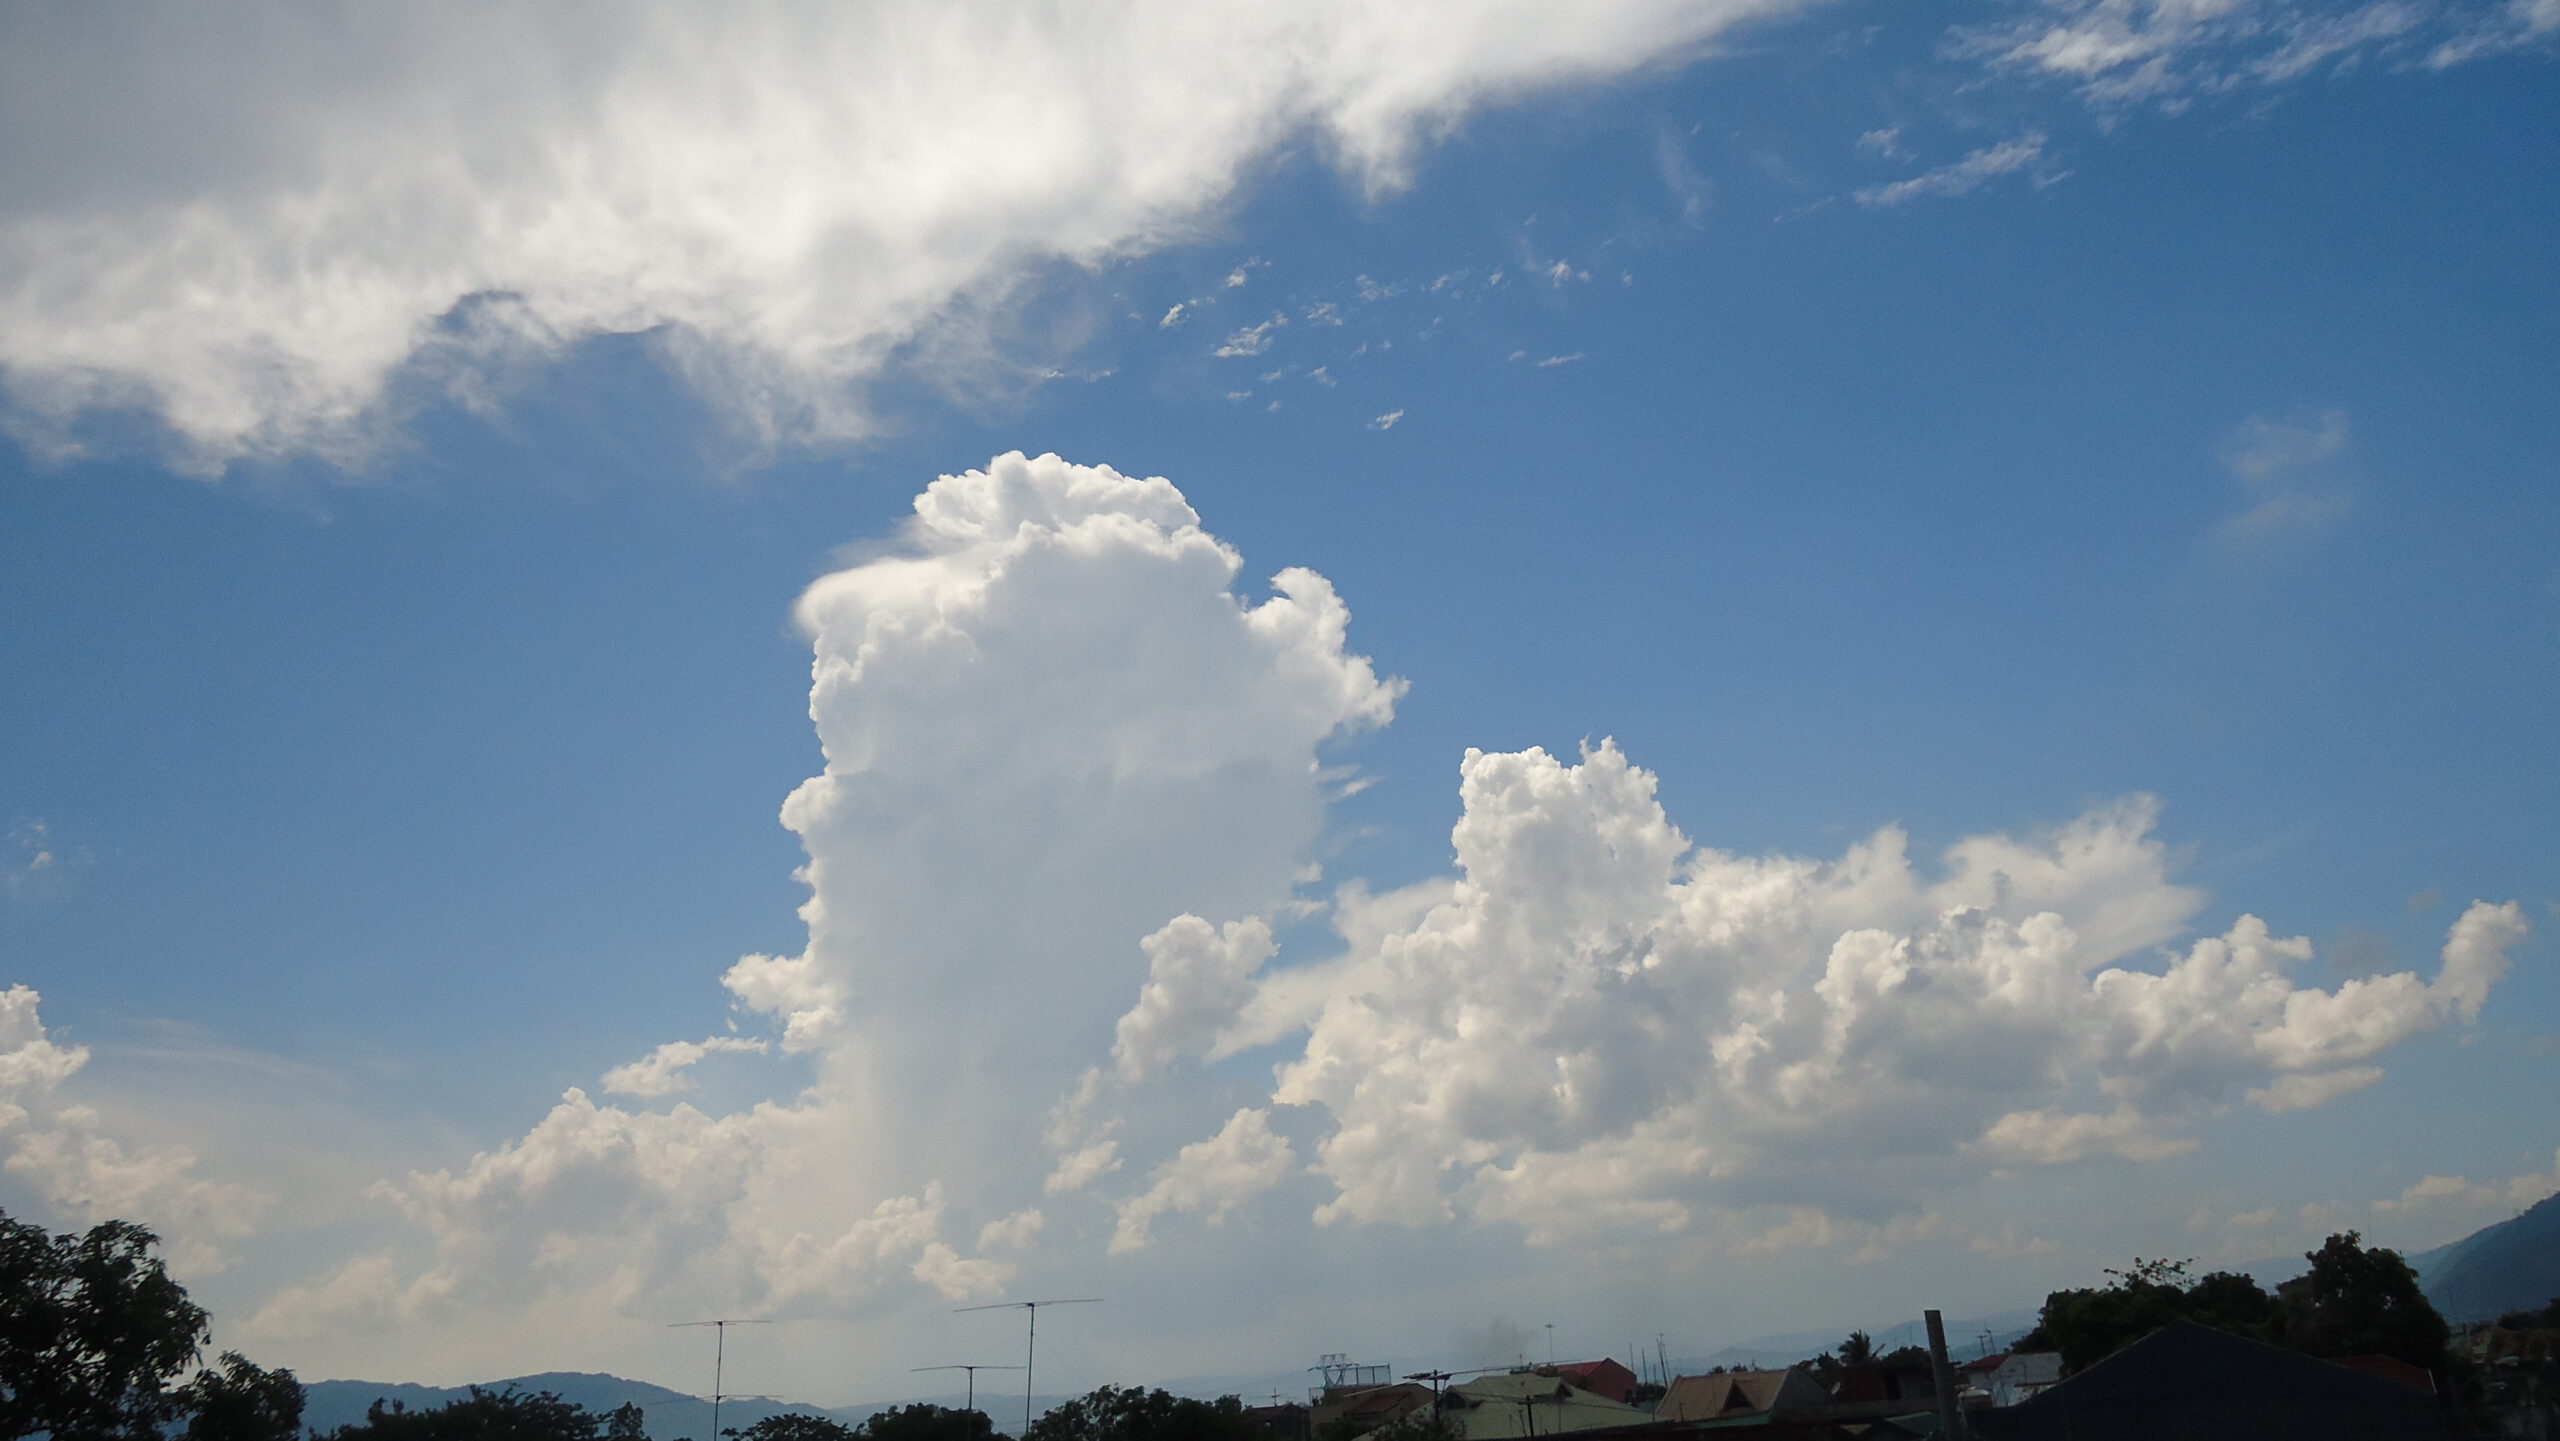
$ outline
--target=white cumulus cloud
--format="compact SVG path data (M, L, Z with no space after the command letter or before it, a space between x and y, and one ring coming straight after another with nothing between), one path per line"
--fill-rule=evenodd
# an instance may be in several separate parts
M1186 1146L1153 1173L1148 1189L1117 1206L1118 1224L1109 1247L1115 1253L1143 1249L1148 1243L1155 1218L1168 1213L1198 1213L1213 1226L1238 1207L1282 1180L1295 1168L1296 1156L1288 1142L1270 1130L1266 1110L1245 1109L1237 1111L1214 1137Z
M1198 917L1186 915L1175 919L1141 943L1149 959L1149 977L1135 1006L1117 1022L1114 1058L1123 1077L1137 1081L1183 1054L1205 1054L1221 1032L1233 1024L1255 995L1253 973L1276 952L1270 927L1258 917L1232 923L1221 931Z
M2312 948L2244 914L2224 933L2170 949L2203 899L2170 879L2148 801L2124 802L2038 838L1979 837L1950 849L1938 878L1924 877L1889 829L1830 863L1697 850L1654 803L1652 779L1606 743L1570 765L1541 752L1469 755L1462 770L1457 885L1411 922L1358 940L1272 1095L1279 1103L1322 1107L1335 1124L1313 1161L1337 1192L1318 1214L1325 1221L1511 1220L1553 1237L1604 1222L1677 1229L1702 1209L1777 1204L1868 1214L1898 1209L1976 1165L2062 1165L2096 1153L2152 1159L2191 1147L2196 1123L2238 1100L2300 1109L2370 1083L2375 1059L2418 1034L2474 1016L2526 929L2519 907L2475 904L2455 923L2435 980L2398 972L2322 989L2295 981Z
M609 1070L601 1082L607 1093L656 1098L693 1088L690 1068L709 1054L720 1052L762 1053L770 1050L770 1043L761 1039L736 1036L714 1036L699 1042L669 1042L656 1047L647 1058Z
M21 984L0 993L0 1148L8 1172L32 1182L64 1224L92 1224L111 1219L145 1218L168 1245L172 1261L181 1271L208 1272L228 1265L233 1244L248 1235L273 1198L252 1187L206 1178L198 1173L198 1156L183 1145L131 1145L106 1132L96 1108L61 1102L55 1093L91 1059L89 1049L55 1042L40 1018L40 994Z

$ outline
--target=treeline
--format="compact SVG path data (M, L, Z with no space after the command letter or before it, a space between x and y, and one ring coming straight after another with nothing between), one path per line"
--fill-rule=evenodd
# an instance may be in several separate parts
M414 1410L376 1401L364 1421L314 1435L317 1441L647 1441L641 1407L627 1404L601 1417L547 1392L485 1391L474 1387L469 1395L437 1408ZM1268 1432L1245 1415L1237 1397L1212 1402L1173 1396L1164 1391L1107 1386L1062 1404L1032 1424L1029 1441L1263 1441ZM744 1428L723 1428L720 1441L994 1441L998 1433L984 1413L919 1403L882 1411L855 1427L805 1412L773 1415Z
M2307 1272L2268 1291L2247 1275L2221 1272L2190 1276L2191 1261L2137 1260L2105 1286L2050 1293L2036 1327L2017 1349L2060 1351L2066 1371L2075 1373L2174 1320L2190 1321L2319 1357L2385 1355L2438 1375L2449 1369L2451 1328L2422 1292L2416 1273L2395 1250L2364 1246L2359 1232L2332 1234L2318 1250L2306 1253Z
M153 1253L157 1235L133 1223L109 1220L81 1234L55 1234L0 1213L0 1441L42 1436L52 1441L649 1441L641 1408L630 1403L600 1415L549 1392L474 1389L443 1406L416 1409L377 1399L362 1420L323 1433L303 1431L304 1389L291 1370L263 1368L232 1351L202 1363L212 1336L208 1317ZM1060 1406L1033 1424L1028 1441L1251 1441L1264 1435L1232 1395L1212 1403L1139 1388L1106 1386ZM724 1428L717 1441L993 1441L998 1434L984 1413L917 1403L880 1412L854 1427L808 1413L773 1415L745 1428Z
M396 1402L375 1401L363 1421L313 1435L315 1441L649 1441L641 1407L629 1403L603 1414L593 1413L550 1392L490 1391L473 1386L468 1395L437 1407L411 1410ZM918 1404L881 1412L854 1428L823 1416L787 1413L768 1417L745 1428L722 1428L723 1441L991 1441L995 1434L988 1418L981 1412Z

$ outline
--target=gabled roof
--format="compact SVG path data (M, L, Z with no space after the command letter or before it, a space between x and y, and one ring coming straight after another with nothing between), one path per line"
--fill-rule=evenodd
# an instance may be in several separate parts
M1452 1414L1468 1441L1492 1441L1501 1438L1553 1435L1580 1431L1609 1430L1648 1423L1653 1417L1640 1409L1571 1385L1555 1376L1530 1373L1512 1373L1477 1377L1451 1388L1450 1399L1457 1404Z
M2336 1364L2373 1376L2399 1383L2419 1392L2433 1394L2436 1388L2433 1377L2427 1371L2391 1356L2376 1354L2336 1357Z
M1427 1404L1431 1396L1430 1389L1418 1385L1399 1383L1365 1390L1352 1396L1342 1410L1342 1415L1363 1418L1398 1415L1418 1404Z
M1792 1369L1740 1371L1676 1378L1654 1411L1658 1419L1689 1421L1775 1414L1782 1410L1823 1404L1828 1401L1812 1378Z
M1633 1371L1609 1357L1597 1360L1563 1364L1553 1368L1560 1377L1585 1390L1619 1400L1626 1400L1640 1380Z
M1571 1389L1562 1378L1532 1372L1499 1372L1480 1375L1452 1385L1452 1391L1462 1396L1485 1399L1501 1399L1516 1402L1524 1397L1551 1397L1566 1393Z

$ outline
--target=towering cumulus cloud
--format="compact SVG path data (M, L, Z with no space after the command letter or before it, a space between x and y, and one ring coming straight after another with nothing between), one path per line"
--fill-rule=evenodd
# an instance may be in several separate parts
M129 3L0 12L0 362L21 428L59 441L94 407L139 407L166 421L196 463L360 443L395 376L477 400L507 365L599 334L655 332L678 364L746 424L773 434L845 436L866 428L855 384L919 338L947 361L982 362L965 321L1042 262L1092 263L1180 239L1278 145L1310 134L1366 186L1398 185L1420 138L1488 98L1682 55L1742 22L1807 0L1590 0L1568 7L1522 0L1277 0L1245 7L1153 0L1029 7L1000 0L879 0L842 4L441 5L328 12L281 4Z
M739 960L726 979L740 1006L815 1070L804 1094L732 1113L617 1108L574 1091L528 1134L456 1171L414 1175L385 1193L434 1238L435 1264L414 1272L374 1256L276 1302L264 1323L288 1330L361 1309L416 1314L455 1302L602 1295L614 1306L841 1306L875 1296L979 1296L1011 1274L1002 1255L963 1255L980 1237L999 1252L1039 1234L1047 1103L1114 1044L1116 1019L1149 971L1139 942L1175 915L1259 913L1285 900L1318 833L1327 782L1317 751L1330 737L1387 722L1401 688L1346 648L1348 613L1322 576L1287 569L1258 602L1238 596L1239 556L1212 536L1169 482L1014 454L927 488L898 546L810 587L798 610L815 646L811 708L827 763L783 808L808 850L805 951ZM608 1078L624 1094L671 1096L723 1041L663 1046Z

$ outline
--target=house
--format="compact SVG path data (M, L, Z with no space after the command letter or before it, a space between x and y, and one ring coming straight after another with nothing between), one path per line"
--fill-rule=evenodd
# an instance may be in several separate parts
M2179 1320L2015 1406L1970 1413L1969 1423L1981 1441L2247 1441L2301 1437L2329 1441L2439 1441L2448 1434L2435 1399L2401 1383L2185 1321Z
M1642 1425L1654 1418L1635 1406L1587 1391L1556 1374L1530 1371L1482 1375L1453 1386L1444 1401L1442 1415L1456 1423L1468 1441L1561 1434Z
M2061 1380L2061 1355L2057 1352L2007 1352L1978 1359L1957 1368L1963 1394L1969 1399L1977 1390L1987 1405L1998 1407L2014 1406Z
M1869 1404L1895 1400L1911 1403L1913 1410L1934 1405L1935 1393L1933 1378L1925 1365L1915 1368L1906 1365L1888 1366L1878 1362L1862 1362L1842 1366L1833 1387L1833 1400L1845 1404Z
M1261 1426L1274 1441L1309 1441L1311 1434L1310 1415L1307 1406L1297 1403L1276 1403L1269 1405L1244 1407L1244 1416Z
M1552 1368L1557 1376L1583 1390L1621 1403L1632 1404L1640 1381L1633 1371L1612 1359L1604 1358L1600 1360L1561 1364Z
M1825 1408L1831 1399L1811 1376L1793 1368L1782 1370L1745 1370L1675 1378L1654 1410L1656 1419L1668 1421L1724 1421L1746 1419L1777 1419Z

